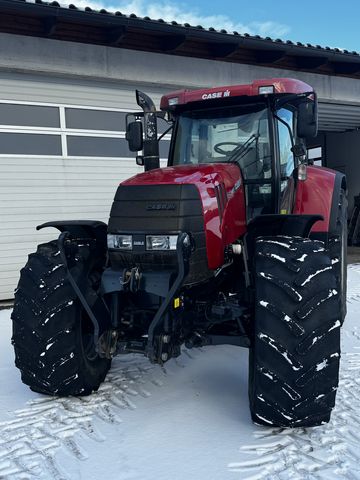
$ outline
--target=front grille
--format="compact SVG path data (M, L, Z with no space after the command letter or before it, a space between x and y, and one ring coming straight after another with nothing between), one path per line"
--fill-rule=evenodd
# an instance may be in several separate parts
M190 261L190 271L185 283L195 283L207 278L212 275L207 266L207 260L202 202L198 190L195 185L141 185L137 186L119 186L110 214L108 233L130 233L140 239L145 239L145 234L176 234L183 231L190 234L194 242L194 249ZM147 252L144 247L136 247L130 252L112 250L109 252L111 265L115 268L130 268L138 265L142 270L167 268L176 269L176 252Z

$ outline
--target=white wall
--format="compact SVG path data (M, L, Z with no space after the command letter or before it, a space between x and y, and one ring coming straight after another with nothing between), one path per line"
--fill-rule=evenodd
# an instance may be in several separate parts
M67 42L55 40L0 33L0 69L11 71L41 73L88 79L112 82L118 85L123 82L134 86L138 84L161 85L169 89L181 87L201 87L247 83L255 79L277 77L295 77L308 83L317 91L319 100L343 102L360 104L360 81L355 79L304 72L226 62L131 50L96 45Z
M50 220L93 219L107 222L115 191L120 182L133 175L143 171L142 167L136 166L134 158L78 158L63 156L56 157L17 155L0 155L0 300L12 298L18 280L20 268L26 263L28 254L36 250L37 244L57 238L58 232L52 229L36 231L36 226ZM0 102L6 100L18 102L36 102L43 104L65 105L140 110L136 104L133 86L122 83L118 85L97 81L90 81L79 78L73 79L23 73L4 72L0 77ZM149 87L145 89L158 103L161 95L161 87ZM0 132L7 132L9 127L0 125Z

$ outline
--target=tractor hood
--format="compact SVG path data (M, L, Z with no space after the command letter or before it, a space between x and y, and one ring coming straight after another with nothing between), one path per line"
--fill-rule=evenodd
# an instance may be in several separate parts
M161 168L139 174L121 183L121 185L160 184L167 184L171 183L180 184L191 184L202 185L212 183L217 180L218 181L226 181L231 183L235 177L239 179L240 175L239 168L233 164L225 164L220 163L216 164L192 165L185 165Z
M118 189L110 216L109 231L126 231L160 233L184 229L190 234L199 229L197 222L201 221L203 230L205 234L208 268L213 270L221 266L224 262L224 251L227 246L244 234L246 227L245 201L243 184L240 169L236 164L224 164L189 165L161 168L139 174L121 183ZM126 210L131 212L131 220L121 221L120 216L130 216ZM118 213L119 219L114 222Z

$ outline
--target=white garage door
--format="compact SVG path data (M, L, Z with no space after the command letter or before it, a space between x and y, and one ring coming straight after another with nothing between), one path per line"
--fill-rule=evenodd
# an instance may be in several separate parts
M52 229L36 232L35 227L43 222L60 219L94 219L107 221L113 197L119 182L142 170L128 151L124 133L126 112L138 109L134 100L134 88L129 86L118 87L91 83L82 83L22 76L8 77L0 80L0 219L0 300L12 298L21 267L25 264L28 254L36 249L37 244L57 237L57 232ZM158 102L160 90L145 88Z

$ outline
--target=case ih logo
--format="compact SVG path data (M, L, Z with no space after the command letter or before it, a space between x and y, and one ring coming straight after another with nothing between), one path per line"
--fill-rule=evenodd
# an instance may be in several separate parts
M223 91L206 94L203 94L201 98L204 100L221 98L230 96L230 90L225 90L227 91Z
M150 211L169 210L174 210L176 209L176 205L173 203L153 203L155 204L150 204L146 206L146 210Z

